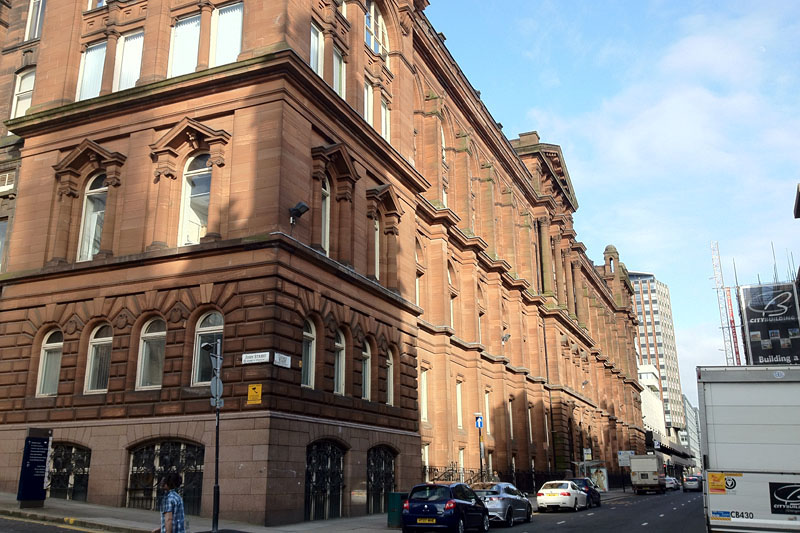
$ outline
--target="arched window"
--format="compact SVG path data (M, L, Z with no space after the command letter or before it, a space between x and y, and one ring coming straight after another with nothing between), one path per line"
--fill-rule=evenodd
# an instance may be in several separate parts
M344 485L344 478L343 459L345 452L337 443L330 441L317 441L307 446L305 482L305 495L304 516L305 520L322 520L341 517L342 507L342 497Z
M371 367L370 369L371 361L371 348L369 342L365 341L364 345L364 349L362 353L362 398L370 401L371 393Z
M91 450L84 447L63 442L54 442L50 456L48 497L80 501L86 501L88 493L88 484L91 455Z
M223 335L224 318L219 312L214 311L203 316L198 322L195 333L194 344L194 352L192 378L192 386L206 384L211 381L212 373L212 367L210 355L208 351L201 349L204 344L210 344L216 347L218 340L221 346Z
M334 347L334 393L342 395L345 394L345 378L346 356L346 350L345 337L341 330L337 330Z
M316 349L316 336L314 324L309 320L305 320L303 328L302 359L301 378L301 385L310 387L314 387L314 372Z
M321 183L321 245L326 255L330 255L330 185L328 179L324 178Z
M367 458L367 514L384 513L388 508L388 495L395 490L395 455L394 451L384 446L369 448Z
M374 0L367 0L366 4L365 35L365 41L370 50L384 58L388 68L388 55L389 45L388 34L382 13Z
M186 514L195 515L200 514L205 450L203 445L180 441L162 441L145 444L131 450L126 507L133 508L156 510L164 494L158 484L159 480L167 473L178 473L182 479L182 484L178 491L182 495Z
M137 389L160 388L162 384L164 357L166 338L166 322L161 319L153 319L146 324L142 330L139 353L139 364L137 372Z
M211 182L212 171L208 164L210 155L204 154L192 158L188 163L184 173L178 246L198 244L207 231Z
M387 386L386 405L394 405L394 388L395 384L394 369L394 352L390 349L387 355L387 381L386 388Z
M55 330L46 335L42 346L40 359L37 392L37 396L53 396L57 394L63 345L63 334L60 330Z
M107 324L96 327L92 334L89 343L89 351L88 364L85 388L85 392L106 392L108 387L110 368L113 334L111 326Z
M86 187L78 251L78 261L84 261L91 260L100 250L101 239L106 206L108 189L105 183L106 175L100 174L91 179Z

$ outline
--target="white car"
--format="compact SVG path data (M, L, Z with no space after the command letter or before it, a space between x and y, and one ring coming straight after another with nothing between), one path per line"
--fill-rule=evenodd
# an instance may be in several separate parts
M539 510L543 512L547 510L557 510L561 508L566 508L576 511L580 508L587 508L587 495L573 482L566 480L546 482L540 489L537 494L537 502Z
M665 488L669 490L678 490L679 488L679 484L675 478L671 477L666 477L665 480L666 483Z

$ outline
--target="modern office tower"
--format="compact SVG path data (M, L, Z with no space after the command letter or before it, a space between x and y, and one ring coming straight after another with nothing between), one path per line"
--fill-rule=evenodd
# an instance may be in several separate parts
M693 406L685 394L683 397L684 413L687 427L679 432L681 443L689 449L694 457L693 459L695 472L699 472L701 468L701 462L700 443L701 439L699 417L699 409Z
M686 427L680 378L678 358L668 286L656 279L655 274L630 271L629 275L634 291L636 313L639 321L637 341L639 349L639 364L653 365L658 369L661 396L664 404L665 420L667 428L682 429Z

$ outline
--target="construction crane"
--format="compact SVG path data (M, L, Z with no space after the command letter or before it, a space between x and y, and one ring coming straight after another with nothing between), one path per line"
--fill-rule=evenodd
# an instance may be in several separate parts
M711 241L712 263L714 271L715 286L717 294L719 307L721 328L723 335L725 356L727 366L735 366L734 352L732 344L731 333L733 329L726 325L728 318L728 310L726 302L726 296L720 259L718 241Z

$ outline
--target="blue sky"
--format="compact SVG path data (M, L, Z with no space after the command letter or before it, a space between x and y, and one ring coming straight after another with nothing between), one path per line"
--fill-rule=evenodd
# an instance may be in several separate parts
M725 364L709 242L719 241L726 284L733 285L735 259L740 285L773 279L773 244L780 280L788 279L790 258L800 267L800 221L792 217L800 171L800 1L715 1L433 0L425 12L435 28L446 36L446 45L509 138L536 129L544 142L561 145L580 206L574 218L579 240L586 244L590 258L601 262L604 246L614 243L628 269L652 272L670 288L684 393L696 404L695 365Z

